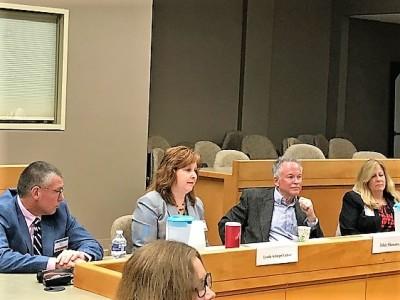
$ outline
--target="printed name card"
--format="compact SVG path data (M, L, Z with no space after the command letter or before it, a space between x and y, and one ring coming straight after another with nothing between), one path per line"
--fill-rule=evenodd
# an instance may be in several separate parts
M398 232L384 232L386 233L381 233L373 234L372 236L373 240L372 245L372 253L376 253L391 252L400 251L400 233Z
M263 243L248 244L250 246L256 248L257 252L256 253L256 265L259 266L263 265L280 264L296 262L298 261L298 244L294 242L267 242Z

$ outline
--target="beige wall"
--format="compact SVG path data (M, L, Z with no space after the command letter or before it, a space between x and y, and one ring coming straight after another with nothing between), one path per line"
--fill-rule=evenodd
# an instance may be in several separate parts
M367 149L377 151L385 154L389 153L389 147L388 142L391 135L392 125L389 121L393 118L394 108L390 98L390 68L391 62L400 62L400 25L387 23L359 20L353 18L350 22L349 33L349 50L347 83L348 91L346 97L346 108L345 127L357 146L361 150Z
M251 133L264 135L268 134L270 106L271 101L270 97L271 81L271 66L273 41L272 37L274 22L274 0L255 0L249 1L248 12L246 52L246 64L244 76L244 85L242 117L242 130Z
M333 15L330 66L330 78L328 96L328 112L332 112L328 117L328 133L343 132L351 136L359 150L375 150L387 154L388 148L388 130L392 109L389 105L389 84L390 60L398 60L398 33L397 25L387 25L374 22L349 21L349 17L355 15L387 13L400 13L400 1L389 1L368 0L363 1L351 0L333 1Z
M242 0L160 0L155 2L153 28L151 79L150 123L149 130L152 135L162 135L172 144L186 140L195 141L203 139L221 141L226 129L235 129L237 125L240 62L241 32L241 6Z
M272 56L270 102L268 135L276 144L281 143L283 138L289 136L296 136L300 134L315 134L320 133L325 134L326 128L326 112L329 66L329 52L331 1L317 1L313 0L297 1L284 0L286 1L275 1L274 15L273 46Z
M144 191L148 116L152 0L104 0L90 1L68 0L26 0L9 2L23 4L65 8L70 10L69 37L66 130L60 132L38 131L0 131L0 164L28 163L34 160L46 160L52 162L63 171L65 178L65 194L73 214L100 240L109 239L109 232L112 221L118 216L132 213L136 198Z
M306 133L325 133L329 61L331 1L250 0L248 6L246 53L246 60L243 93L243 107L239 107L239 86L242 21L242 1L234 0L203 1L193 0L185 1L185 6L178 0L158 1L154 11L154 25L150 103L150 135L164 135L172 144L187 140L193 142L203 139L221 142L225 131L237 128L238 110L242 112L242 130L246 133L256 133L268 135L279 148L283 137ZM310 111L315 112L316 118L309 118Z

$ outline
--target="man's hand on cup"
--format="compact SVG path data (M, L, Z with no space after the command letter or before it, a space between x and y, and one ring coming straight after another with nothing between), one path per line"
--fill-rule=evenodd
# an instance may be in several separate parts
M298 201L299 201L299 205L302 211L306 214L308 222L312 223L316 221L316 219L317 219L314 211L312 202L310 199L302 197L300 197Z

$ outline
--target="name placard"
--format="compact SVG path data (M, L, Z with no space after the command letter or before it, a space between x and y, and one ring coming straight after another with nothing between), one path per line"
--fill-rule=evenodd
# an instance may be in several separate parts
M249 244L249 246L256 248L257 252L256 253L256 266L266 265L277 264L289 263L298 261L298 243L287 241L289 242L269 242L261 243Z
M400 251L400 233L398 232L384 232L386 233L381 233L373 234L372 236L373 240L372 247L372 253L378 253L391 252Z

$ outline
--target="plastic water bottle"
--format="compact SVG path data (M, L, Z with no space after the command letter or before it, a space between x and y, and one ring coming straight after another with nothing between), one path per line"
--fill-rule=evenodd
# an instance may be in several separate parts
M116 235L112 241L111 251L111 255L115 258L120 258L126 255L126 248L127 242L123 235L123 230L116 230Z
M395 226L395 230L396 232L400 232L400 204L398 201L394 206L394 212Z

